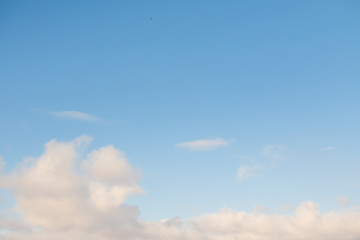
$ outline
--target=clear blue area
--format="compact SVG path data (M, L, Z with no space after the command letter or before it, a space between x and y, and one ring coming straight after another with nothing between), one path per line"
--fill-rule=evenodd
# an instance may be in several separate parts
M205 212L213 212L225 206L240 210L251 211L254 205L267 205L272 210L284 204L296 205L303 200L311 200L320 204L322 210L337 210L332 199L345 195L355 204L360 204L360 147L360 1L231 1L172 1L14 1L0 2L0 154L7 163L7 171L25 156L39 156L43 150L43 144L51 139L70 140L85 133L95 138L90 148L111 144L127 153L131 163L141 169L143 176L141 184L147 194L128 199L129 204L139 205L143 219L158 219L178 216L187 218ZM179 143L201 139L218 137L231 141L229 146L206 152L191 152L174 146ZM63 119L52 116L47 112L69 110L90 113L105 120L99 123ZM262 147L269 144L281 144L287 148L286 158L273 165L261 153ZM265 165L258 170L259 177L247 179L240 183L236 178L237 167L250 164ZM333 151L319 151L328 146L335 147Z

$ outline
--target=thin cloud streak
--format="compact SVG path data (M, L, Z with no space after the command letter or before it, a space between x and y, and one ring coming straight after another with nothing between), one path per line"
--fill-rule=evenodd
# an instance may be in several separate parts
M328 147L321 148L320 151L331 151L336 149L336 148L332 146L328 146Z
M70 119L87 121L92 122L97 122L101 121L101 118L98 117L87 113L75 111L53 111L55 112L50 112L50 114L57 117L62 118Z
M214 150L214 149L228 145L228 142L220 138L215 138L217 139L206 139L191 141L177 144L176 147L185 148L189 149L191 151L207 151Z

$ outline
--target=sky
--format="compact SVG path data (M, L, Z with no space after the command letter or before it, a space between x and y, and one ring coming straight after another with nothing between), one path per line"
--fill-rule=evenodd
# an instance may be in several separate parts
M276 1L211 1L157 1L94 1L43 1L5 0L0 2L0 177L0 240L63 239L119 239L260 240L264 239L289 240L306 239L355 240L360 238L360 178L358 172L360 165L360 28L360 3L354 0Z

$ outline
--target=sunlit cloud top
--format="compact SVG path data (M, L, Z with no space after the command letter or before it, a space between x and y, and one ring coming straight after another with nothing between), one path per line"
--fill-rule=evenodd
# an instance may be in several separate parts
M102 120L98 117L87 113L76 111L53 111L55 112L50 112L52 115L60 118L64 118L69 119L86 121L91 122L98 122Z

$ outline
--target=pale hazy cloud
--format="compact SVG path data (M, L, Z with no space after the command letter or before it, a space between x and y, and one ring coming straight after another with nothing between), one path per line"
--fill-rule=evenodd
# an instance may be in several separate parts
M2 171L5 165L5 161L4 163L3 158L4 157L0 156L0 173Z
M239 168L237 170L237 179L241 182L245 180L245 179L252 178L257 176L256 172L255 171L260 167L254 166L249 166L241 165L243 166L239 166Z
M295 208L293 205L289 204L283 204L281 205L279 210L282 212L285 212L294 210Z
M346 207L350 205L350 200L346 197L337 197L339 198L335 198L334 201L335 203L343 207Z
M92 122L97 122L102 120L98 117L87 113L76 111L55 111L53 112L49 112L53 115L57 117L69 119L80 120Z
M321 148L320 151L331 151L336 149L336 148L332 146L328 146L328 147Z
M278 144L274 144L272 145L267 145L263 147L262 151L262 155L270 158L276 161L276 160L285 159L285 155L286 147L283 146Z
M186 148L190 150L191 151L205 151L214 150L214 149L228 145L228 141L226 141L220 138L215 138L217 139L206 139L191 141L177 144L176 146L182 148Z
M111 146L106 146L92 151L83 157L82 151L90 141L90 137L84 136L69 142L51 141L46 144L44 153L39 157L28 160L12 171L1 174L0 188L6 188L13 192L16 203L15 209L16 215L10 209L7 214L0 214L0 240L7 240L116 240L120 239L129 240L256 240L360 240L360 212L355 209L348 211L321 213L318 205L310 201L301 203L292 214L267 213L256 208L254 212L236 211L232 209L226 208L214 213L209 213L187 220L172 218L156 221L144 221L139 218L140 213L138 207L126 205L125 201L129 195L144 193L138 183L139 174L128 161L124 153Z

